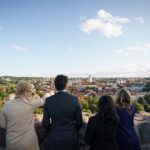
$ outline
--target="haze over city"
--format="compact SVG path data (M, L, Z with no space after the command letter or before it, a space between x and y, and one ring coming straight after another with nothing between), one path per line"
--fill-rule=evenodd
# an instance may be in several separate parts
M98 0L47 0L43 1L39 0L27 0L23 1L17 0L0 0L0 57L1 55L0 64L0 76L8 75L13 76L54 76L62 73L71 76L87 76L89 75L101 77L150 77L150 32L149 28L150 24L150 1L143 0L128 0L124 1L116 0L106 1Z

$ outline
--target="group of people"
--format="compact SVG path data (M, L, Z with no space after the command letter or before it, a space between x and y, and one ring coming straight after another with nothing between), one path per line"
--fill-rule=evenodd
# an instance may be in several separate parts
M81 128L83 124L82 111L78 100L75 96L71 95L67 92L67 86L68 80L67 76L63 75L58 75L55 79L55 87L57 91L54 95L46 98L45 95L43 98L35 100L32 98L32 94L33 88L29 82L22 80L18 82L17 87L17 91L15 99L10 101L6 102L0 114L0 127L5 128L6 130L6 150L39 150L39 144L38 140L34 126L34 119L33 117L35 108L39 107L44 105L43 112L43 117L42 124L46 131L48 136L44 144L45 150L79 150L79 144L78 133ZM98 108L97 114L90 118L85 132L85 141L89 146L91 150L140 150L140 145L136 134L134 130L134 122L135 108L131 104L131 100L130 93L125 89L121 89L118 93L116 97L116 102L114 103L111 96L101 96L99 100L97 108Z

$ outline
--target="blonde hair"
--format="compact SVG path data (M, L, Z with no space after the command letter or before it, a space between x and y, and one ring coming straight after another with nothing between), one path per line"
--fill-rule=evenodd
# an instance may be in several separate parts
M127 89L123 88L121 89L120 89L117 95L116 100L116 104L118 107L122 107L126 109L126 110L130 110L131 100L131 95L129 91Z
M16 96L17 94L16 98L17 97L24 94L26 91L31 91L32 90L32 86L31 85L28 81L24 80L20 80L17 85L17 89Z

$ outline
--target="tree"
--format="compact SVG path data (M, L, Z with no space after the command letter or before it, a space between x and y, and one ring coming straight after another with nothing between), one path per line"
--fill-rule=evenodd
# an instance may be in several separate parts
M81 104L82 111L86 112L90 112L93 113L97 112L97 106L99 99L96 95L92 94L94 95L91 95L85 98L83 96L79 98L80 106Z
M144 109L146 112L150 112L150 105L146 104L144 105Z
M34 112L34 114L43 114L43 108L41 106L40 108L36 108Z
M146 84L142 90L142 91L146 92L150 91L150 83L146 83Z
M2 92L6 92L6 87L3 85L1 85L0 88L0 94Z
M144 109L142 105L143 104L137 103L139 102L134 102L134 106L135 106L137 113L139 111L143 111Z
M12 93L16 93L16 87L14 86L7 86L6 88L6 92L10 94Z
M8 98L9 94L5 92L1 92L0 95L0 96L2 99L3 101L7 96Z
M80 100L80 104L83 111L88 110L89 110L89 106L88 101L85 100L85 99L81 99L83 100Z
M96 96L91 96L87 97L87 99L89 106L90 111L93 113L97 112L97 111L98 97Z
M143 105L146 103L145 99L143 97L139 97L137 101L139 103Z
M148 94L144 96L144 98L146 102L146 103L150 105L150 94Z

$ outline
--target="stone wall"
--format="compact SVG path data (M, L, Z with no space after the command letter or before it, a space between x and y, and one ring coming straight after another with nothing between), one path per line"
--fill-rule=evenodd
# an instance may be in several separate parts
M141 144L142 150L150 150L150 121L146 121L142 123L137 126L138 130L137 131L138 136L139 134L139 139Z

